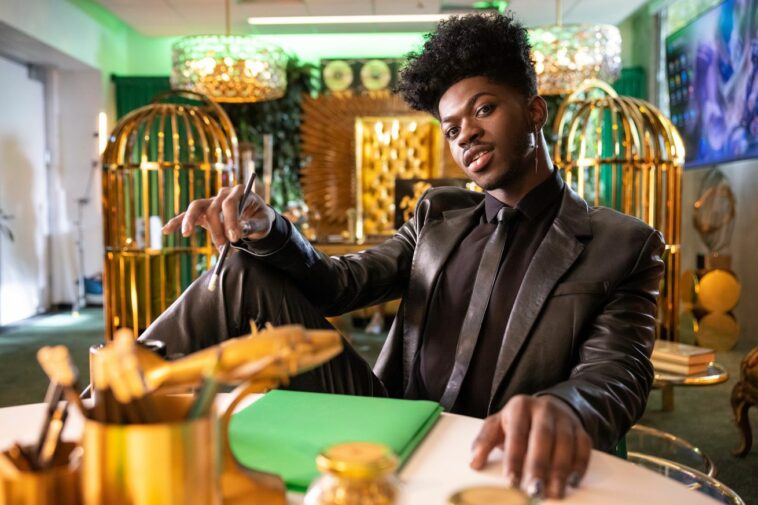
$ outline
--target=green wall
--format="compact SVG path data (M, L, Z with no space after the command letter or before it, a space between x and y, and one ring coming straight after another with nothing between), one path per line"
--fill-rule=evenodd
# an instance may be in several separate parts
M2 0L0 4L0 21L51 46L91 67L100 69L105 68L120 70L125 68L127 48L125 43L131 28L108 11L91 1L77 0Z
M618 25L622 38L622 67L643 67L647 75L651 75L652 55L655 32L654 28L653 17L649 14L647 6L645 4Z
M115 113L113 94L110 78L111 74L123 74L131 71L129 54L131 45L135 43L143 44L148 43L147 38L142 36L110 12L92 0L1 0L0 5L0 22L5 24L38 40L77 60L87 66L100 71L101 91L100 108L113 117Z

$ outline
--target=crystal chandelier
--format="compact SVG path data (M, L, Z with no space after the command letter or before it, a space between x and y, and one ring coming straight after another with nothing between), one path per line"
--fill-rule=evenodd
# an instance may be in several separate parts
M287 55L281 48L259 42L247 36L233 36L229 34L229 0L226 0L226 35L210 35L185 37L176 42L172 47L172 65L171 84L173 88L194 91L207 95L217 102L257 102L276 99L283 96L287 87L286 73Z
M529 35L537 76L539 93L543 95L568 94L576 90L580 83L587 79L597 79L612 83L618 78L621 66L621 36L618 28L612 25L562 25L560 0L556 0L556 25L529 29Z

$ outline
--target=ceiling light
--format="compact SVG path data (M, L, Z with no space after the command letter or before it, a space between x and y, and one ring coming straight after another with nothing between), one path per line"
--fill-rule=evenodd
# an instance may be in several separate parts
M612 83L618 78L621 66L621 36L618 28L612 25L583 25L579 24L563 25L561 21L561 9L560 0L556 0L556 25L528 29L537 76L539 93L543 95L566 94L573 92L585 79L597 79Z
M181 39L172 46L172 66L171 83L173 88L194 91L204 94L218 102L258 102L280 98L284 95L287 86L286 73L287 56L281 48L259 42L250 36L231 36L229 28L229 0L226 0L226 35L189 36Z
M296 16L274 17L252 17L248 18L248 23L252 25L261 26L313 25L318 24L326 25L333 24L367 24L384 23L388 24L397 23L435 23L447 18L449 14L414 14L412 15L368 15L334 16Z

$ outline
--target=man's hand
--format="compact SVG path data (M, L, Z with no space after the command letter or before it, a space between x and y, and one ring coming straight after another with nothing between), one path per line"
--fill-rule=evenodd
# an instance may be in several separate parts
M186 237L190 236L195 226L200 226L209 231L215 245L218 249L228 240L235 243L242 238L257 240L265 237L270 231L276 217L275 213L256 193L251 193L246 202L242 212L238 215L238 208L240 200L244 193L244 186L237 185L232 188L222 187L215 198L194 200L189 205L186 211L174 217L166 223L162 230L165 235L175 232L181 226L182 235Z
M483 468L491 451L496 447L503 447L503 473L510 486L521 487L532 497L548 495L551 499L564 497L566 484L577 487L587 468L592 446L591 440L574 411L564 402L556 397L547 395L538 397L520 395L512 398L501 411L488 417L474 443L471 467L477 470Z

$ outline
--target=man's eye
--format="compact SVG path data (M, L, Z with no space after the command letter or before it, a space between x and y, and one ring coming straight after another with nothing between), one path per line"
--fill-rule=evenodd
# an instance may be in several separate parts
M458 132L458 128L456 127L452 127L447 130L446 129L445 135L447 139L451 139L455 137L456 136Z
M486 105L482 105L478 110L477 108L477 115L479 116L488 114L493 110L493 106L488 104L484 104Z

